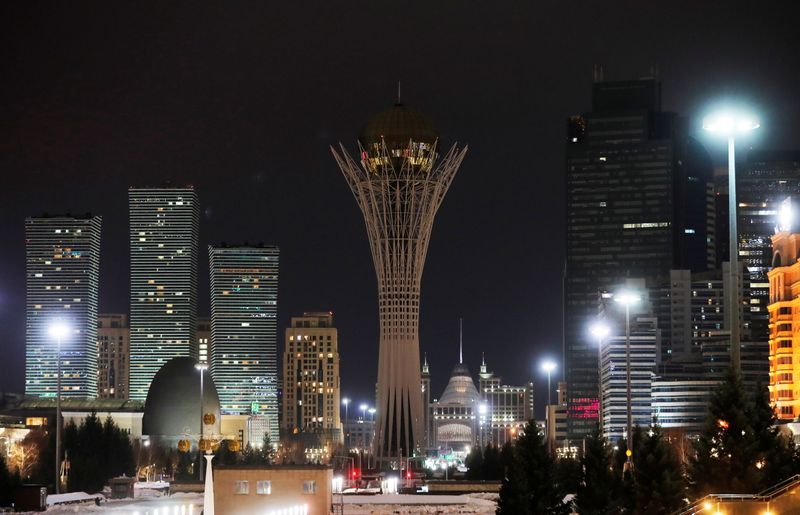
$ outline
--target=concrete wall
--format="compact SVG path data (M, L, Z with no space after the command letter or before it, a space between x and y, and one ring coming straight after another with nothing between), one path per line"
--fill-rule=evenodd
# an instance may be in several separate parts
M324 466L302 466L291 466L247 467L243 466L214 468L214 484L215 510L219 513L227 515L243 515L256 513L265 514L271 511L298 506L307 506L307 515L326 515L331 512L332 500L332 468ZM271 492L267 495L257 493L257 481L271 480ZM316 481L316 493L312 494L303 493L305 481ZM236 494L236 481L247 481L248 490L246 494Z

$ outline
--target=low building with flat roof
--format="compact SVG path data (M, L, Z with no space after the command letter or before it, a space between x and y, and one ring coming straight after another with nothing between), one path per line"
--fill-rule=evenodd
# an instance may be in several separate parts
M243 515L255 513L295 513L305 515L327 515L332 511L333 480L332 467L325 465L291 465L257 466L238 465L236 466L215 466L213 470L215 511L228 515Z

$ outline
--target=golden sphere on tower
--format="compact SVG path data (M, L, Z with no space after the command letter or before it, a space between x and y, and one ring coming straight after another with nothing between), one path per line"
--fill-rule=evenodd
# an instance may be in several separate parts
M181 452L187 452L190 450L191 446L190 441L186 439L182 439L178 441L178 450Z
M206 413L203 417L203 421L205 425L212 425L216 422L216 418L214 414L212 413Z

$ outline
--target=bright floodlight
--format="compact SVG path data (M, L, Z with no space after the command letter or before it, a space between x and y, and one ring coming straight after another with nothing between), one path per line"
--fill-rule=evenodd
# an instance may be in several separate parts
M720 112L705 117L703 121L703 128L709 132L727 135L746 132L761 127L758 118L749 114L734 112Z
M359 408L360 408L361 411L366 411L368 408L367 404L361 404Z
M372 407L367 410L372 416L376 412L376 408Z
M610 329L608 325L602 322L595 322L590 326L589 330L591 334L597 338L601 339L606 337L610 333Z
M348 398L343 398L341 401L343 405L347 406L350 403L350 399Z
M66 337L69 333L69 326L64 323L60 321L58 321L51 324L48 329L49 335L54 338L58 339L62 339Z
M197 370L203 371L207 370L209 368L207 363L198 363L194 365Z
M544 372L549 373L556 369L557 365L554 361L550 360L544 360L546 361L542 362L541 367Z
M782 202L778 215L778 229L782 231L790 231L792 226L792 222L794 217L793 209L790 198L788 198Z
M626 305L630 305L635 304L641 301L641 296L632 292L624 291L619 293L614 296L614 300L621 303Z

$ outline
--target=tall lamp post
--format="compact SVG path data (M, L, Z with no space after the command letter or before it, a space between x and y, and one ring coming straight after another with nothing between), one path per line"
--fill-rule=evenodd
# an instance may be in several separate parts
M345 448L347 448L347 434L348 412L348 407L350 402L350 398L344 397L341 401L345 408L345 418L343 426L343 437Z
M62 340L68 336L69 332L69 328L63 321L57 321L50 326L48 331L50 336L56 340L56 360L57 370L56 393L56 438L55 461L55 493L60 494L60 465L61 443L61 350Z
M736 177L735 172L735 152L734 135L743 134L761 127L758 118L744 113L721 112L705 117L703 121L703 128L711 133L727 137L728 141L729 237L729 286L728 303L730 307L731 365L737 373L741 373L741 356L739 309L739 282L737 212Z
M200 426L198 444L198 450L200 450L200 442L203 438L204 416L204 373L208 368L208 363L198 363L194 366L200 373ZM203 465L202 467L203 457L202 452L200 452L199 463L199 479L203 481Z
M602 358L601 354L603 341L610 333L610 329L608 325L601 321L597 321L590 326L589 331L597 340L598 356L598 424L602 433L603 423L603 403L602 380Z
M632 450L633 446L632 437L632 401L631 378L630 343L630 307L640 301L641 297L637 294L624 291L614 296L614 300L625 306L626 326L626 381L627 403L627 417L626 438L628 445L627 459L625 467L627 471L632 469Z
M547 359L541 363L541 368L547 375L547 392L546 423L546 431L549 436L551 421L549 416L551 401L551 376L552 372L556 369L557 365L554 361Z
M541 364L541 368L547 375L548 386L547 397L548 402L547 403L548 407L551 403L551 376L552 372L556 369L557 365L554 361L550 360L546 360Z

